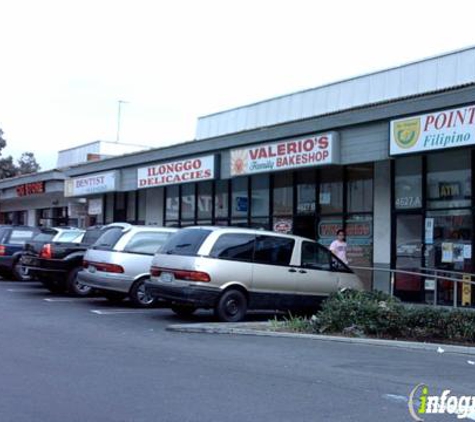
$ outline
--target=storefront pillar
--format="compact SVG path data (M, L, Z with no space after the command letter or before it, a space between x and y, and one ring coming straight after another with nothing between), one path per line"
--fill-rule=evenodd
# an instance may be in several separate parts
M390 268L391 256L391 192L390 161L383 161L374 163L374 236L373 261L375 267ZM389 293L390 291L390 273L383 271L375 271L373 281L373 289Z

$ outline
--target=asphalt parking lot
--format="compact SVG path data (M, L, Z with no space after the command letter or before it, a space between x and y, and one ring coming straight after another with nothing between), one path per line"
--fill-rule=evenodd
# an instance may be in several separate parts
M411 421L407 408L407 396L418 383L426 383L434 392L450 388L454 394L475 395L475 366L469 365L466 356L423 351L412 351L305 340L243 336L174 333L166 331L167 324L212 321L212 313L202 312L188 319L178 318L168 309L135 309L125 302L117 307L100 298L82 299L50 294L37 283L0 282L0 422L125 421L381 421ZM457 420L454 416L427 416L427 420ZM250 319L265 320L270 315L254 314Z

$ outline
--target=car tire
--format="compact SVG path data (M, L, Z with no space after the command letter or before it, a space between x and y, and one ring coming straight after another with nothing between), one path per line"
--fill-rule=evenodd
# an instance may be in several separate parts
M224 292L219 299L217 304L215 308L215 315L220 321L227 322L237 322L242 321L245 317L247 310L247 299L245 295L242 291L235 289L229 289Z
M130 290L129 295L131 301L135 307L143 308L147 308L151 307L155 304L157 300L150 296L145 293L145 277L136 281L132 286Z
M93 288L82 284L78 282L77 277L78 273L82 270L82 267L76 267L69 272L67 278L67 290L69 294L75 296L80 297L84 297L91 296L93 292Z
M127 295L122 293L116 292L110 292L102 291L101 290L100 295L106 298L109 302L113 304L117 304L122 302L126 299Z
M30 277L24 274L23 266L21 264L20 259L18 259L13 263L12 270L12 276L15 281L26 281L30 280Z
M41 282L46 289L47 289L52 293L58 294L59 293L65 293L66 291L66 287L62 284L52 280L44 280L45 279L41 280Z
M184 317L188 317L192 315L196 312L197 308L191 305L176 304L172 304L171 309L172 311L179 316Z

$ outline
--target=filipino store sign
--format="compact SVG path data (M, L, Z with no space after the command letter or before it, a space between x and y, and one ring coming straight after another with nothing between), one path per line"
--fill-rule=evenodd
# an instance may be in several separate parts
M340 151L337 133L332 132L320 135L316 135L273 143L253 146L246 148L231 150L231 175L234 176L291 169L312 166L318 166L338 163L339 159Z
M82 196L107 192L111 192L116 190L117 175L116 171L102 173L82 177L72 178L65 181L65 197L69 197Z
M215 179L215 155L209 155L209 156L189 158L178 161L156 164L138 169L138 188L147 188L192 182Z
M475 144L475 105L465 107L435 112L428 114L413 117L391 121L390 138L390 155L396 155L458 147Z

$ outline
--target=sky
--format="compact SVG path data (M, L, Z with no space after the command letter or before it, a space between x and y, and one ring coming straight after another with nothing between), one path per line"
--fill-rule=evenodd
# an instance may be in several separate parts
M1 154L18 158L24 151L33 151L44 171L56 167L57 151L97 140L115 141L117 136L119 100L129 102L121 107L120 142L158 147L194 139L197 117L421 59L475 45L475 1L410 0L388 1L224 0L150 0L75 0L0 0L0 125L8 146Z

